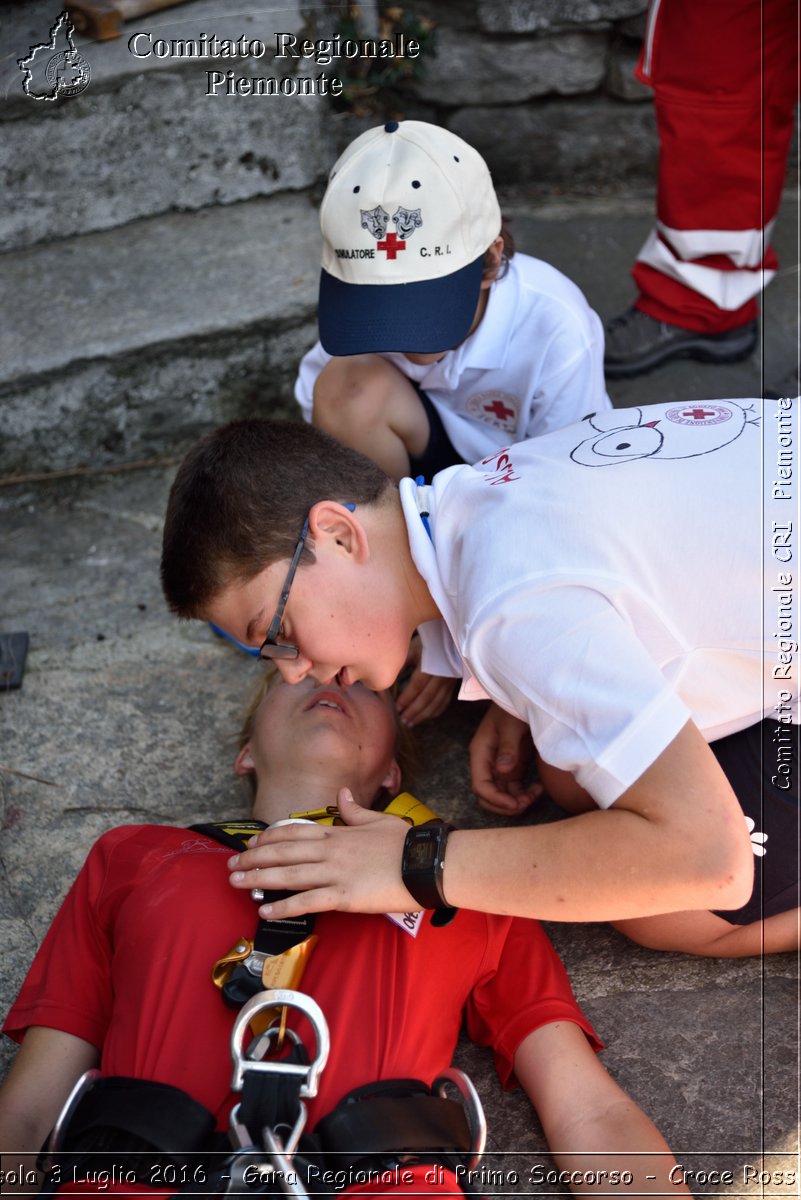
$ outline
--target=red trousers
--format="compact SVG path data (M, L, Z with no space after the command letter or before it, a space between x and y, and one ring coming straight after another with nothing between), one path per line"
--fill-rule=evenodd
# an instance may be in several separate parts
M636 75L653 89L660 148L656 226L641 250L632 273L640 294L636 306L655 318L700 331L722 332L752 320L757 314L757 296L776 271L777 259L769 243L772 227L779 208L793 126L799 79L799 0L652 0L647 30Z

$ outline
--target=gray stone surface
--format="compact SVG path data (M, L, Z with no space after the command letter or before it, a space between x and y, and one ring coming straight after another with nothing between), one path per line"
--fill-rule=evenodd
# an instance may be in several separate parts
M486 106L459 109L447 122L450 129L475 146L485 158L498 183L536 181L553 188L581 189L635 187L639 183L652 183L656 176L657 144L652 105L632 105L601 95L590 98L546 99L535 105L506 106L502 111Z
M423 80L415 84L414 91L420 98L446 106L516 104L535 97L552 93L566 95L593 91L602 81L606 71L606 37L581 33L573 33L551 38L520 38L504 43L490 42L479 34L441 29L437 35L437 60L429 67ZM446 69L437 69L441 62Z
M276 406L288 401L298 356L315 340L313 322L319 275L319 226L310 198L283 195L238 205L142 220L125 228L34 247L7 258L0 347L0 471L61 469L82 464L146 458L184 444L204 427L237 414L247 402Z
M232 773L233 739L254 670L251 660L213 637L204 625L180 623L165 613L157 578L161 521L172 471L159 469L0 488L0 573L3 601L0 629L28 629L32 643L22 690L0 695L0 935L4 949L0 1007L5 1012L19 986L38 942L94 837L115 824L132 821L188 821L244 813L245 800ZM659 954L631 945L604 925L551 925L549 930L568 966L577 994L607 1045L602 1061L656 1120L687 1170L734 1169L733 1185L693 1187L696 1194L794 1199L795 1185L760 1186L745 1167L781 1172L798 1168L799 986L796 955L781 955L765 961L720 961ZM632 297L627 268L649 224L648 199L549 201L518 188L503 195L522 249L543 254L574 276L604 317L622 309ZM758 394L760 380L795 366L797 203L788 196L776 231L784 267L766 297L764 362L758 359L727 368L681 362L611 389L616 404ZM491 1132L487 1170L501 1173L480 1185L487 1193L563 1194L559 1185L528 1182L552 1167L533 1110L521 1096L501 1094L489 1053L463 1042L457 1060L471 1071L486 1102ZM442 721L422 732L418 792L444 814L469 825L490 825L468 794L465 749L480 707L456 705ZM558 819L545 805L521 822ZM1 1047L2 1072L13 1050Z
M626 40L612 47L609 58L606 86L611 95L627 101L652 101L653 93L651 89L639 81L634 75L634 69L638 61L639 47Z
M207 69L235 69L238 76L284 77L297 75L299 62L272 58L227 59L136 58L127 47L132 32L151 30L153 38L191 38L203 31L220 37L258 37L274 48L274 31L300 33L304 26L296 3L278 9L228 18L212 0L197 0L168 13L127 24L125 37L104 43L75 41L92 69L91 83L81 95L50 102L26 98L16 60L37 39L47 39L54 11L32 18L16 4L2 38L7 54L1 62L4 98L0 103L0 172L5 200L0 217L0 243L8 248L125 224L134 219L172 210L190 210L311 187L329 166L331 109L323 96L207 96ZM304 61L302 74L317 75L322 69Z
M522 34L574 25L586 25L632 17L644 11L648 5L641 0L478 0L477 11L480 26L490 32Z

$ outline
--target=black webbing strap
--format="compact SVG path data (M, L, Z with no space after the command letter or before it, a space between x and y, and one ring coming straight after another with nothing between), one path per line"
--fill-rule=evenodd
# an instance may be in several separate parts
M253 938L253 948L255 952L276 957L302 942L312 934L317 914L306 914L299 917L271 920L259 918ZM188 827L240 853L246 849L249 839L256 833L268 828L266 823L256 820L198 824ZM237 964L232 969L229 977L221 989L223 998L230 1006L240 1008L252 996L264 988L260 976L253 973L242 964ZM293 894L289 891L273 891L265 894L265 898L274 901L284 899Z
M190 831L200 833L228 847L237 852L242 852L248 848L248 841L255 834L263 831L269 827L264 821L252 820L215 822L194 824L188 827Z
M333 1152L339 1167L355 1165L364 1158L409 1154L427 1157L440 1155L458 1156L471 1151L472 1139L464 1109L460 1103L433 1094L420 1080L394 1080L371 1085L348 1094L329 1115L318 1122L314 1132L323 1152Z
M176 1145L186 1150L196 1150L206 1146L215 1128L215 1118L207 1109L181 1089L166 1084L121 1076L100 1077L84 1094L70 1120L63 1148L69 1150L80 1147L87 1138L92 1139L102 1130L117 1130L140 1139L156 1150L168 1152Z
M245 1071L238 1119L255 1138L265 1126L273 1130L284 1127L293 1128L300 1112L300 1081L297 1077L277 1075L266 1076L261 1073ZM280 1061L306 1065L310 1062L308 1054L303 1044L295 1044Z
M216 1120L213 1114L182 1090L166 1084L121 1076L99 1077L81 1097L64 1132L62 1143L52 1156L56 1168L46 1176L42 1194L48 1195L67 1179L78 1180L85 1171L115 1170L119 1175L132 1173L146 1183L150 1180L157 1165L167 1163L193 1170L206 1154L230 1147L224 1135L215 1133Z

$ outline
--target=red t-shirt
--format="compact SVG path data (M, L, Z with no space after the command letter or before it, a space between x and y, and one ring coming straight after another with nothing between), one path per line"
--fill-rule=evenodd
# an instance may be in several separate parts
M225 1128L232 1103L229 1040L236 1011L226 1006L211 979L211 966L242 936L253 937L258 911L248 891L230 887L226 862L232 851L203 836L181 828L148 825L119 827L99 838L56 916L2 1029L18 1041L31 1025L61 1029L99 1048L103 1074L147 1078L180 1087L218 1116L218 1127ZM415 939L381 915L322 913L316 921L317 943L300 986L320 1004L330 1027L331 1053L316 1099L309 1102L309 1128L352 1088L382 1079L415 1077L429 1083L451 1062L464 1013L470 1038L493 1049L502 1084L513 1086L513 1053L526 1035L546 1023L565 1019L579 1024L596 1047L600 1044L577 1004L559 958L538 922L460 910L449 926L433 928L427 913Z

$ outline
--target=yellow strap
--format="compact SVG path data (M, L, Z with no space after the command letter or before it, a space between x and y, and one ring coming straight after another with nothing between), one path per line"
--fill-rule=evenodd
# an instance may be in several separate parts
M436 814L424 804L408 793L404 792L400 794L388 805L384 811L392 815L399 816L410 824L416 826L439 820Z
M391 801L383 811L401 818L411 825L422 825L439 819L436 814L424 804L405 791ZM326 825L342 824L336 806L329 806L324 808L302 812L294 812L289 815L291 819L303 819Z

